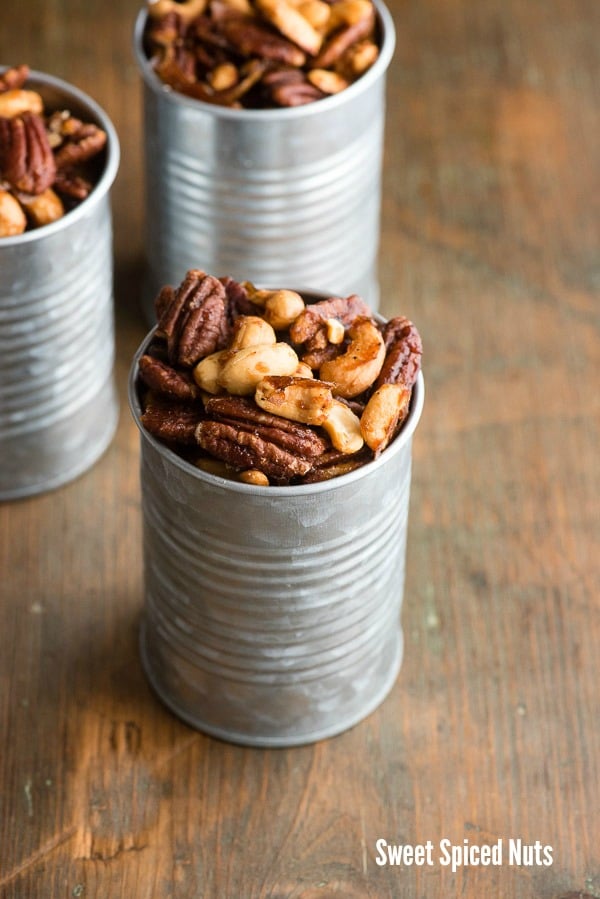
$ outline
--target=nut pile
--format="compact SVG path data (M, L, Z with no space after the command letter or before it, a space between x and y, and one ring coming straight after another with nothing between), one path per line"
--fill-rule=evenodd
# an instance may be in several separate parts
M379 456L398 433L409 411L412 389L420 368L422 348L419 333L413 324L401 315L381 324L359 296L333 297L310 304L292 290L263 290L228 277L217 278L198 270L189 270L179 287L164 286L156 300L157 326L151 342L138 362L138 387L144 428L186 459L205 471L256 485L282 485L317 482L345 474Z
M12 236L52 223L88 196L99 177L100 155L106 144L107 134L94 124L84 123L66 110L46 110L42 96L37 91L25 88L30 73L28 65L22 65L5 70L0 76L0 237Z
M144 40L146 53L159 78L176 91L206 102L236 108L270 108L299 106L342 91L368 70L378 57L379 49L375 11L372 0L183 0L149 0Z

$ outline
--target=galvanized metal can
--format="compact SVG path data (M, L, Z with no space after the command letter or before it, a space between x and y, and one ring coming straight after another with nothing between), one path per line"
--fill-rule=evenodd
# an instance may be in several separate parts
M137 362L149 342L147 338L134 359L129 382L130 406L141 433L141 474L145 584L145 599L141 637L141 654L146 673L158 696L181 718L198 729L231 742L267 747L298 745L332 736L358 723L381 703L395 683L403 653L401 621L411 470L411 445L425 399L422 374L415 385L410 414L399 436L378 459L346 475L316 484L286 487L256 487L207 474L173 453L142 428L136 386Z
M64 484L88 469L106 449L113 436L118 416L118 404L113 379L114 357L112 227L109 192L119 165L119 143L114 127L103 110L88 96L60 79L32 71L28 85L43 95L47 109L69 109L75 116L103 127L108 136L106 159L101 178L87 199L56 222L0 241L0 499L5 500L36 494Z
M154 322L153 301L162 285L179 283L189 267L200 267L215 274L250 280L261 286L287 283L340 295L358 293L376 310L379 300L377 265L380 230L381 167L385 112L385 75L393 53L395 38L394 23L385 5L375 0L382 40L380 55L373 67L348 88L334 96L299 107L282 109L229 109L185 97L166 87L156 76L144 53L142 39L147 13L141 12L136 22L134 46L143 81L146 219L145 223L146 280L142 302L149 322Z

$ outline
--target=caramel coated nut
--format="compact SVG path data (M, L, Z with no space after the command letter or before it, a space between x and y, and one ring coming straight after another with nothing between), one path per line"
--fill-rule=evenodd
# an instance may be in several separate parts
M370 0L336 0L331 5L331 12L328 24L328 31L331 32L341 27L355 24L369 18L372 13L372 5Z
M241 482L255 486L269 486L269 479L265 473L256 469L249 469L239 473L239 479Z
M27 224L26 216L21 206L14 196L6 190L0 189L0 237L6 237L18 235L24 232Z
M40 227L51 223L61 218L65 213L63 202L52 188L48 188L40 194L36 195L19 194L18 198L30 221L36 227Z
M307 18L287 0L256 0L256 5L263 15L286 37L310 55L318 54L323 41L323 37L310 23Z
M294 377L276 377L270 376L263 379L256 385L255 401L263 410L290 420L311 425L320 425L325 422L333 404L333 398L330 385L324 383L316 379L309 379Z
M264 344L274 344L278 341L273 327L266 320L258 316L242 315L236 319L230 344L229 349L234 351L242 349L246 347Z
M7 118L12 118L26 112L42 114L44 106L42 98L40 94L34 91L23 89L15 89L0 93L0 116Z
M316 87L324 93L332 95L340 92L350 85L346 78L334 71L320 68L315 68L308 72L308 80Z
M309 22L317 31L322 32L326 31L330 19L331 11L331 5L323 0L302 0L297 5L298 10Z
M362 449L364 442L361 430L361 422L357 415L344 403L335 399L323 423L323 427L326 431L334 448L346 454L353 454Z
M253 303L262 307L264 318L275 330L281 330L289 327L302 312L305 308L304 299L296 292L288 289L270 290L263 290L249 289L249 297Z
M355 397L371 386L379 374L385 358L385 346L382 335L372 319L360 316L350 327L348 331L350 342L346 352L323 364L318 372L321 379L332 383L334 394L347 398Z
M204 357L193 369L193 376L195 381L200 388L210 394L217 394L223 391L219 382L219 378L221 367L221 362L227 351L221 350Z
M368 401L360 420L360 429L365 442L377 456L388 446L408 413L411 394L411 389L401 384L385 383L376 389Z
M267 344L248 346L236 351L226 354L220 363L218 378L219 385L230 393L239 396L251 395L255 390L259 382L268 375L291 375L297 368L299 361L295 352L288 344L280 342L275 344Z

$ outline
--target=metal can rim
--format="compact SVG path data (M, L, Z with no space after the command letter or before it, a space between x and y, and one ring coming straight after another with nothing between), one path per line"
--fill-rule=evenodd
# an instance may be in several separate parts
M372 472L386 463L403 449L413 436L420 419L424 405L425 385L422 371L420 371L414 386L409 414L399 434L378 458L361 466L346 474L316 483L284 486L258 486L227 479L201 470L179 456L148 432L141 423L141 408L137 392L137 377L139 360L149 345L156 331L155 326L147 334L134 355L128 378L128 400L130 411L142 438L170 463L198 481L217 486L235 493L270 496L274 498L325 493L368 476ZM383 321L381 316L375 317Z
M373 0L379 21L382 37L379 56L371 68L348 87L336 94L314 102L295 107L260 109L233 109L186 96L173 90L162 82L155 73L143 49L143 35L148 14L147 8L140 10L136 19L133 36L133 51L141 73L147 86L156 94L166 96L185 107L194 108L204 111L218 118L242 121L286 120L310 117L324 113L351 100L369 88L389 66L394 52L396 36L393 19L386 5L380 0Z
M120 146L116 129L105 111L92 97L73 85L57 77L32 69L27 81L28 86L49 87L54 89L86 109L107 134L106 162L101 176L87 198L56 221L20 234L0 239L0 251L6 247L13 247L44 239L74 224L94 206L102 200L112 185L116 177L120 160ZM6 70L7 66L0 66L0 73Z

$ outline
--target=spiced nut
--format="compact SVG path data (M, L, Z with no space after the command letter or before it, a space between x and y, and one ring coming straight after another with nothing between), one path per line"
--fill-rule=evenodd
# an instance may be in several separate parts
M207 0L185 0L185 2L175 2L175 0L149 0L148 7L149 15L153 18L161 18L173 12L175 12L185 22L190 22L202 14L205 10L207 6Z
M256 403L266 411L290 420L311 425L321 425L326 419L333 404L333 398L330 386L316 379L292 377L279 377L267 376L257 384L254 398Z
M297 368L299 361L295 352L288 344L280 342L275 344L265 344L250 346L231 352L227 352L221 361L218 377L218 384L233 395L242 396L253 394L257 385L265 376L272 375L288 376L292 374Z
M278 290L258 290L250 291L250 300L263 308L263 318L276 330L286 329L300 315L305 308L304 300L297 292L287 289Z
M24 212L21 206L17 200L10 192L0 189L0 237L6 237L18 235L24 232L27 224L27 220Z
M361 431L360 419L346 404L338 400L334 400L322 425L329 437L334 448L346 454L352 454L357 452L364 446L364 440Z
M307 53L314 55L318 53L322 45L323 37L310 23L306 17L287 0L256 0L256 5L265 18L274 25L277 30Z
M379 374L385 358L385 345L378 327L372 319L361 316L354 321L348 331L350 343L346 351L333 359L324 362L318 374L322 380L333 383L333 393L346 398L357 396L373 383Z
M275 332L273 328L265 319L258 316L246 315L237 318L235 322L232 338L230 345L230 350L238 350L250 346L254 346L264 344L275 344L277 340Z
M40 194L36 195L19 194L19 200L33 226L40 227L51 223L59 219L63 216L65 211L62 201L52 188L48 188Z
M35 113L39 115L43 113L44 104L41 95L35 91L23 89L14 89L0 93L0 116L7 118L12 118L27 112Z
M389 444L408 412L411 390L402 384L392 383L384 383L373 393L367 403L360 420L360 428L364 441L377 456Z
M193 368L193 376L196 383L202 390L210 394L219 394L222 390L219 380L221 361L226 351L220 350L205 357Z

